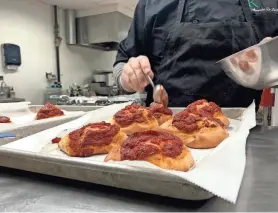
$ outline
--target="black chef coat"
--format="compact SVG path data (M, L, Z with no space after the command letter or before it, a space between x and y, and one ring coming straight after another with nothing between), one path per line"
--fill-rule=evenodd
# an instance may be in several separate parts
M214 101L222 107L247 107L254 99L259 104L262 92L242 87L227 77L223 70L214 63L219 60L248 47L259 43L263 38L276 36L278 33L278 0L140 0L136 8L134 18L128 34L128 37L120 43L115 64L122 62L127 62L129 58L144 55L149 58L155 76L154 80L156 84L163 84L169 95L169 107L184 107L196 100L205 98L210 101ZM147 106L152 102L152 88L148 87Z

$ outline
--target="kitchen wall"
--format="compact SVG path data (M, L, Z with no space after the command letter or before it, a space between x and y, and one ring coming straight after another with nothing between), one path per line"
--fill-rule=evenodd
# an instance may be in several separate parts
M111 70L116 56L116 51L111 52L107 52L98 50L75 46L67 46L65 43L65 28L64 23L64 11L60 10L60 18L59 22L61 23L61 35L64 39L61 47L61 67L62 83L67 87L73 83L73 81L79 84L83 83L85 79L89 79L91 75L92 77L93 70L98 69Z
M22 63L17 72L7 73L0 65L0 75L4 75L4 78L7 84L14 86L17 97L22 97L30 101L34 104L39 104L43 103L44 93L46 86L45 72L56 72L55 59L55 54L53 40L53 12L50 6L35 0L0 0L0 44L5 43L14 43L20 45L22 57ZM68 88L72 83L82 83L92 75L92 71L99 68L106 69L112 69L112 65L116 54L115 52L106 52L84 48L72 47L67 47L64 36L63 11L60 11L61 34L64 39L61 48L61 65L62 83L64 88ZM0 63L2 63L0 58Z

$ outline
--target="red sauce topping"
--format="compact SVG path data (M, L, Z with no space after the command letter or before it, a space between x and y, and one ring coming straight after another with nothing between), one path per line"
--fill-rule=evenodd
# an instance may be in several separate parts
M52 143L55 144L60 142L61 140L61 138L59 137L55 137L57 138L52 139Z
M166 108L162 105L164 104L160 104L154 103L150 106L150 110L152 114L153 114L155 118L159 118L163 115L173 115L172 109L171 111L169 108Z
M216 104L213 102L209 102L208 105L206 105L199 110L202 111L206 111L206 112L211 114L212 115L213 115L218 112L222 112L221 108Z
M194 114L189 111L187 109L175 115L172 124L178 129L186 133L191 133L204 127L209 127L213 128L218 126L216 125L220 125L222 127L224 127L223 123L218 119L214 118L211 114L203 110L203 112L201 109L200 113Z
M1 116L0 117L0 123L11 123L11 121L9 117Z
M182 153L183 147L183 143L181 139L169 133L161 132L151 130L146 132L135 133L131 136L122 144L120 154L121 152L121 160L142 160L153 155L160 153L168 157L172 157L172 158L176 157Z
M191 133L199 129L197 121L201 121L201 117L198 115L191 114L188 110L185 110L175 115L172 123L176 128L183 131L187 133Z
M37 114L37 120L45 119L48 118L57 116L61 116L64 115L64 112L54 105L51 103L49 102L47 103L41 108Z
M147 121L147 119L148 118L152 120L153 116L150 110L146 109L146 108L139 105L131 105L127 106L118 112L114 115L114 118L117 123L123 127L125 127L131 125L131 124L136 122L139 123L143 123ZM147 111L147 117L144 116L144 111Z
M217 104L213 102L208 102L205 100L200 100L188 105L187 109L190 113L198 115L202 117L210 118L208 119L215 122L216 122L223 127L224 127L224 125L219 119L215 118L214 119L214 114L218 112L222 113L222 111L220 107ZM202 107L198 109L198 107L202 106Z
M98 146L102 146L111 144L114 136L119 133L120 129L120 128L115 125L111 125L110 123L102 122L98 123L92 123L85 126L80 129L74 131L69 134L70 141L69 145L77 154L78 152L78 156L89 156L93 154L94 150L92 149L88 149L87 146L93 145Z
M200 100L196 101L188 105L186 109L191 113L197 114L198 113L198 109L197 106L204 105L204 104L208 104L209 103L205 100Z

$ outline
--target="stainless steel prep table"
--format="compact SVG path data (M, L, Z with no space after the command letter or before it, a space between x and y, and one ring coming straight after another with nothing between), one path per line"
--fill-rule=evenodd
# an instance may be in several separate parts
M278 211L278 140L278 129L269 130L262 132L258 127L251 132L248 140L247 155L247 165L238 201L236 205L231 204L217 198L206 201L198 202L189 202L182 200L178 200L129 191L69 180L13 170L0 167L0 211L47 211L62 210L66 212L73 211L83 212L110 211L215 211Z

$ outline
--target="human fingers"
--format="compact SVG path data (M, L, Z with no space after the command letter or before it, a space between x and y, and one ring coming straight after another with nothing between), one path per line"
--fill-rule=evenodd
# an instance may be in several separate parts
M137 90L139 91L143 91L144 89L148 84L148 82L145 75L138 58L132 58L129 60L129 64L133 70L137 80L138 85L137 83L137 87L138 86Z
M151 69L150 61L149 61L148 57L144 56L139 56L138 58L141 68L145 75L149 76L152 80L154 76L154 75Z
M137 79L137 77L134 70L131 65L132 64L128 63L124 66L124 75L127 75L127 78L125 82L126 83L128 87L137 92L138 91L140 91L140 88L139 83Z

